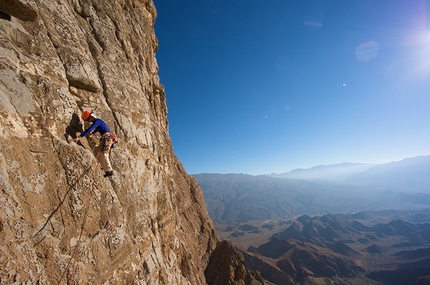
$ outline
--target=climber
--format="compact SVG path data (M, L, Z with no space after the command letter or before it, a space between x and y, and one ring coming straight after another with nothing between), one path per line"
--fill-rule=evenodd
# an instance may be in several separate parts
M114 139L106 122L102 119L98 118L90 111L84 111L82 114L82 119L93 124L87 129L78 137L74 139L76 143L82 138L93 133L100 133L101 136L100 143L94 150L95 155L102 166L105 172L104 177L113 176L113 170L110 161L110 150L114 142Z

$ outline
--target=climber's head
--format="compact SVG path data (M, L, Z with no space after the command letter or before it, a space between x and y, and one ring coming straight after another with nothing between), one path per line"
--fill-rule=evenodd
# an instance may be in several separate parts
M92 114L92 112L90 111L85 111L81 114L83 115L81 116L84 121L88 121Z

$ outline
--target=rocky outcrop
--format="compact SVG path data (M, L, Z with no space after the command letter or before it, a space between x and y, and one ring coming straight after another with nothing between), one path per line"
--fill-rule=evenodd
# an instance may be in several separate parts
M241 252L231 243L227 241L220 241L217 246L216 249L212 252L208 266L205 272L208 285L219 284L227 285L228 284L246 284L255 285L264 283L258 271L249 271L246 267L244 258Z
M23 0L5 0L0 3L0 93L0 283L5 284L205 284L209 261L219 240L205 208L202 193L195 179L187 174L174 154L168 131L166 99L163 87L160 83L155 55L158 45L153 26L156 16L156 10L151 0L47 0L43 1ZM78 116L84 110L91 110L104 119L119 138L118 147L112 151L112 161L115 172L113 177L105 178L91 150L98 141L97 137L88 138L80 145L70 142L84 127ZM254 278L245 272L224 284L255 284ZM239 261L233 265L243 270L243 263Z

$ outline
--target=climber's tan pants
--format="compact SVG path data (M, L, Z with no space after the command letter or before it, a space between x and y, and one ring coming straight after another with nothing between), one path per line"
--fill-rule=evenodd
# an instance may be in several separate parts
M103 168L104 172L111 171L113 170L110 161L110 150L105 151L101 152L102 144L100 143L99 145L95 147L94 152L94 154L97 158Z

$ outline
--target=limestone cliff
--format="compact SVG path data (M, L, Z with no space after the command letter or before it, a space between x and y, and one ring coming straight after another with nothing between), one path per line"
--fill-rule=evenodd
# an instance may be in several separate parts
M237 255L233 249L216 249L219 241L204 205L202 193L196 181L186 173L174 153L168 132L167 111L164 89L159 80L155 53L158 48L153 26L156 16L153 0L0 0L0 7L0 222L0 284L194 284L221 284L213 278L217 266L209 266L212 252L223 250L229 261ZM98 141L97 136L81 140L84 144L78 145L69 139L82 132L83 122L78 118L82 110L91 110L106 121L119 138L118 147L111 152L115 176L106 179L91 150ZM223 284L261 284L243 266L243 261L239 257L238 262L231 263ZM240 268L240 274L235 274L235 267Z

